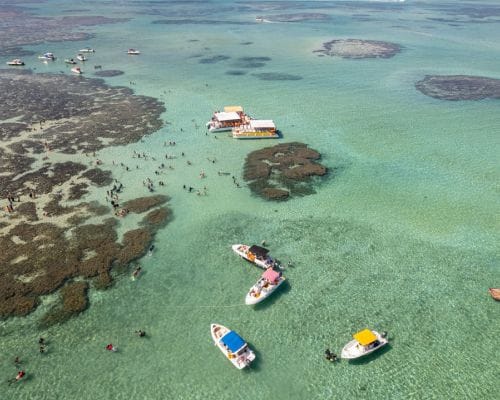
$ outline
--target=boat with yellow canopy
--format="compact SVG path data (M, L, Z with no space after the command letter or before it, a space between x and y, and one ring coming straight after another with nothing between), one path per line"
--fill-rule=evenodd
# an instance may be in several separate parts
M376 331L365 329L358 332L353 335L354 340L351 341L344 346L341 353L341 358L346 359L355 359L370 354L384 346L388 343L388 340L385 333L381 334Z

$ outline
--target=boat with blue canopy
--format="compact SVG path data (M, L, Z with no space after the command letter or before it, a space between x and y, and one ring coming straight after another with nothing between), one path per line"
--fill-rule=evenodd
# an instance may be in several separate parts
M237 369L242 369L248 366L255 358L255 353L249 348L247 343L235 332L222 325L213 323L211 325L211 334L215 344L232 363Z

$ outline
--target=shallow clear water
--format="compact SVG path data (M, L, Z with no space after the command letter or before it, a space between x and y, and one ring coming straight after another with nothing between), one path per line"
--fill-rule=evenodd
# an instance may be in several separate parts
M174 220L157 235L155 254L140 261L146 272L135 283L125 276L110 291L91 291L91 307L80 317L41 333L34 327L45 306L25 320L13 319L0 323L0 377L10 378L16 372L11 360L19 354L30 377L23 385L2 386L1 399L133 398L158 399L242 398L494 399L500 389L499 306L487 295L487 288L500 285L498 248L500 115L498 100L447 102L425 97L413 85L427 74L468 74L499 78L499 22L447 24L426 18L448 16L440 1L401 4L344 2L285 2L287 10L262 10L277 3L189 2L124 2L96 3L83 1L77 8L90 8L95 15L131 17L130 22L87 28L97 36L87 43L69 42L32 47L37 51L52 51L62 59L88 44L97 49L85 70L92 73L94 64L125 71L125 75L105 79L111 84L129 86L136 92L165 100L167 126L138 144L101 151L99 157L125 185L124 199L148 194L142 183L164 159L166 153L179 157L165 162L176 168L162 176L167 185L158 191L169 195ZM205 136L204 124L214 110L229 104L242 104L251 115L274 119L287 141L301 141L318 150L332 173L316 187L316 194L282 203L269 203L253 196L247 188L236 189L230 176L218 176L217 171L229 171L240 181L245 154L277 142L234 141L223 134ZM261 271L238 259L229 249L232 243L259 243L265 239L274 256L296 266L285 271L289 285L256 309L244 305L244 296ZM349 37L393 41L405 46L403 52L390 59L354 60L320 57L311 52L329 39ZM366 327L390 332L391 347L363 362L330 364L322 358L326 346L338 353L354 332ZM237 330L257 352L257 359L249 371L236 371L211 343L209 324L216 321ZM150 24L154 20L169 18L253 22L257 15L321 11L333 16L330 22L239 24ZM55 15L75 6L65 1L40 4L40 14ZM297 75L301 80L264 81L252 74L267 72ZM24 59L39 72L65 69L61 62L43 66L34 57ZM269 57L262 67L242 68L239 57ZM182 185L208 188L209 196L197 196L182 189ZM40 335L49 338L48 354L38 355L37 339ZM134 149L156 157L157 162L132 159ZM110 341L119 347L119 353L110 354L103 349ZM128 57L125 52L130 46L142 50L139 57ZM132 334L139 327L150 335L143 341ZM113 159L131 166L131 172L112 166ZM218 55L230 57L215 63L199 62ZM88 196L103 201L106 188ZM369 22L353 18L353 14L369 14ZM248 72L239 76L225 74L233 69ZM176 147L163 146L164 140L176 140ZM203 168L208 177L201 181L198 176Z

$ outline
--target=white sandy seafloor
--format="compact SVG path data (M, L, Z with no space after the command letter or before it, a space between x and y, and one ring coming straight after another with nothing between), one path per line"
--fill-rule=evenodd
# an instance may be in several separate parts
M4 381L15 376L14 356L20 356L29 378L21 384L2 384L1 399L450 399L496 399L500 388L499 305L488 296L487 288L500 285L498 202L500 117L498 100L448 102L427 97L413 88L426 74L462 74L499 78L500 43L495 40L500 22L478 23L463 17L459 26L429 18L453 18L448 4L406 2L396 6L385 3L319 3L145 2L106 3L50 1L37 6L44 15L61 15L64 9L91 9L80 14L132 17L129 22L87 28L97 36L89 42L52 43L30 47L38 52L53 51L61 60L48 66L38 63L36 56L23 58L39 72L62 70L62 59L87 45L97 49L84 68L84 76L92 76L94 64L125 71L124 75L105 79L109 84L130 86L136 93L160 98L166 103L165 127L138 143L99 151L99 158L125 186L123 200L149 194L142 182L163 162L173 167L160 177L167 184L156 191L169 195L174 219L157 235L154 253L139 260L145 272L139 280L120 279L110 291L90 291L90 309L63 325L39 332L35 324L53 297L28 318L0 321L0 376ZM251 194L241 178L245 156L251 151L281 142L302 141L321 153L330 174L316 185L316 194L280 203L267 202ZM229 247L235 243L259 244L263 239L275 257L294 264L284 272L289 283L259 307L244 306L244 296L262 272L236 257ZM278 141L234 141L223 133L206 135L204 125L213 111L229 104L243 105L252 116L273 119L285 137ZM319 56L312 51L334 38L356 38L397 42L403 51L390 59L352 60ZM389 332L390 347L360 362L327 363L322 356L326 347L338 353L353 333L366 327ZM239 331L258 356L249 370L236 371L211 342L209 327L213 321ZM257 15L307 13L331 14L330 22L253 23ZM275 73L299 76L300 80L260 80L258 73ZM270 57L260 66L246 68L240 57ZM208 187L206 197L186 192L181 186ZM187 23L187 19L236 21L232 24ZM106 188L101 188L84 199L104 201ZM132 157L134 149L157 158L142 162ZM38 337L48 338L47 354L38 354ZM219 54L230 58L212 64L199 61ZM142 50L138 58L125 55L129 46ZM177 24L150 24L155 20L169 18ZM116 354L104 350L109 342L119 347ZM148 338L139 338L132 332L145 328ZM355 13L369 15L368 21L356 19ZM232 70L245 71L245 75L227 75ZM233 184L231 174L243 185L240 189ZM131 172L111 163L130 165ZM176 146L164 146L164 141L176 141ZM483 9L487 6L475 3L469 7ZM220 177L218 170L232 173ZM199 179L201 169L208 177Z

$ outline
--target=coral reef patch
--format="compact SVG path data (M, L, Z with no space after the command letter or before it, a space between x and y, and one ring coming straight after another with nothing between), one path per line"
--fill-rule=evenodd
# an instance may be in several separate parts
M95 72L94 71L94 75L100 77L112 77L119 76L124 74L124 72L120 70L100 70Z
M401 51L401 46L397 44L388 42L371 40L351 39L336 39L323 43L323 48L313 52L322 55L335 56L348 59L384 58L388 58L392 57Z
M314 193L313 185L315 176L324 176L327 172L327 168L317 162L321 157L319 153L302 143L294 142L279 144L272 147L268 147L249 153L246 158L244 168L244 179L253 193L268 200L286 200L294 196L301 196Z
M171 211L165 206L169 197L161 196L131 200L130 207L135 212L150 212L138 223L139 227L126 232L120 241L117 233L118 219L112 215L111 206L93 202L79 202L93 188L110 185L113 181L111 171L103 170L95 152L110 145L122 145L134 142L158 129L162 124L160 116L165 109L162 103L153 98L134 95L128 88L107 86L102 79L77 79L61 74L34 74L29 71L15 71L0 69L0 121L17 121L13 122L0 122L0 193L2 205L0 216L0 241L2 248L0 255L0 318L26 315L35 309L43 296L60 291L60 301L40 321L44 326L63 321L85 309L88 303L86 295L90 287L105 288L113 283L113 270L126 269L129 263L145 253L159 227L164 226ZM94 217L99 223L90 224L85 222Z
M500 99L500 79L496 79L478 76L456 75L427 75L421 80L415 83L416 89L426 95L437 99L454 101L463 100L479 100L489 98Z

